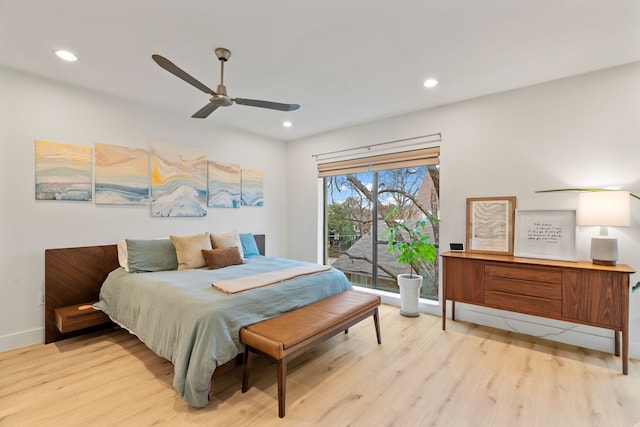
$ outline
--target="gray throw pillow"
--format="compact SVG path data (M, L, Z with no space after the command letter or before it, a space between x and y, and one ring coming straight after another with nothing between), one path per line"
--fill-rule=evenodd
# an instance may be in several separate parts
M144 240L131 240L127 239L128 264L129 272L147 272L171 270L177 270L178 264L175 247L170 239Z

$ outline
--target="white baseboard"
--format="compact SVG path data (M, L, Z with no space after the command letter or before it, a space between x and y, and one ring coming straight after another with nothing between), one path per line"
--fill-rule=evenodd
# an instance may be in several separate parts
M632 359L640 359L640 343L638 342L634 342L630 341L629 344L629 358Z
M613 333L609 330L548 319L544 319L500 310L485 309L480 307L456 303L456 319L492 327L522 333L564 343L611 353L614 345ZM0 352L7 351L35 344L44 342L44 328L36 328L31 330L0 336ZM440 315L440 306L435 302L421 300L420 307L421 312L434 315ZM640 342L631 342L629 344L629 357L633 359L640 359ZM385 292L380 292L383 303L399 306L399 296L395 296ZM358 288L364 291L371 291L371 289ZM447 314L450 316L450 307Z
M611 330L568 322L544 318L495 309L490 309L482 307L460 303L456 303L456 320L460 320L537 337L558 342L610 353L614 353L614 334ZM450 312L448 309L448 317Z
M7 351L35 344L44 342L44 327L42 327L16 333L0 336L0 352Z
M456 303L456 319L482 325L529 335L554 341L610 353L614 353L614 336L613 331L607 329L527 315L507 311L460 303ZM398 294L361 287L355 287L360 291L375 294L381 296L382 302L389 305L400 306L400 298ZM436 301L421 299L419 306L421 313L441 316L441 305ZM629 341L629 357L633 359L640 359L640 342ZM450 301L447 310L448 321L450 321Z

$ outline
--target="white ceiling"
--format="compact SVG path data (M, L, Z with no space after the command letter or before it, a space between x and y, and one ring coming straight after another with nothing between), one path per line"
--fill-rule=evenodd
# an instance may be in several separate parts
M230 96L300 104L299 111L284 112L237 105L216 110L206 121L206 126L229 126L281 140L290 140L360 123L640 60L640 0L193 0L0 0L0 65L160 107L188 117L208 102L208 96L157 66L150 55L160 53L212 89L219 83L219 63L213 52L216 47L226 47L233 53L225 68L225 82ZM53 50L66 47L81 58L75 63L65 63L54 56ZM427 77L436 77L441 83L429 91L421 85ZM286 130L280 123L290 119L294 125Z

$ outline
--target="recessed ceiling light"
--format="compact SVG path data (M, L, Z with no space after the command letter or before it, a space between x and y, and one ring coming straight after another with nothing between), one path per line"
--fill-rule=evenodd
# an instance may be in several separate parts
M55 53L58 57L64 60L69 62L73 62L78 60L77 56L71 52L64 50L56 50Z
M422 84L427 88L431 88L435 87L438 83L439 82L435 79L431 78L429 79L428 79Z
M291 127L292 126L292 122L288 121L284 121L282 125L287 128Z

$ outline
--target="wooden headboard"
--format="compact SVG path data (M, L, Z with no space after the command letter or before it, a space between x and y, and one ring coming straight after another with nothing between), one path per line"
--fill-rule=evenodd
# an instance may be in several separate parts
M117 251L117 245L103 245L71 248L49 249L45 250L45 344L85 333L86 330L62 334L56 326L54 309L98 300L101 286L109 273L119 267ZM265 235L254 235L260 254L265 256Z

